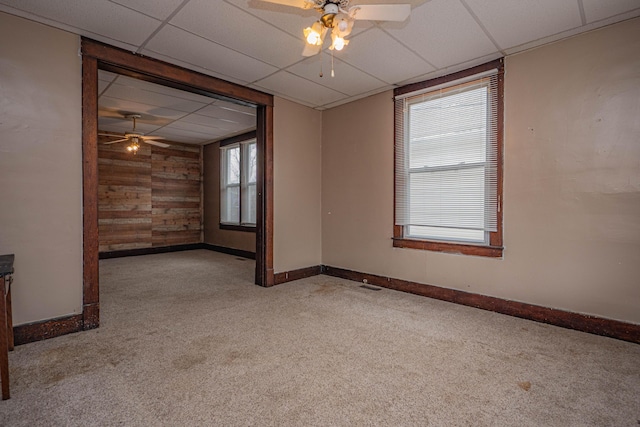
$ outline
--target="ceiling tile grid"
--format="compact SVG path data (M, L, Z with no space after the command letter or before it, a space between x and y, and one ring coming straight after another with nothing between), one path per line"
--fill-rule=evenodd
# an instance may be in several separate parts
M378 89L387 86L388 84L360 70L337 58L337 54L332 58L331 51L325 51L321 54L310 57L286 69L296 75L315 82L321 85L343 93L352 96ZM334 77L330 76L332 68L334 71Z
M410 3L413 11L405 22L380 22L356 21L345 50L331 54L328 37L320 55L308 58L301 55L304 44L302 30L319 18L319 12L256 0L0 0L0 11L23 17L226 80L265 91L313 108L326 109L398 86L444 75L494 59L640 15L640 0L351 0L350 6L363 4ZM122 117L122 111L143 113L139 126L142 132L163 132L175 139L183 134L185 142L202 143L219 137L220 132L238 132L255 125L255 109L216 100L101 71L99 77L101 124L119 132L128 131L133 123ZM336 77L331 77L331 58Z
M240 8L225 2L205 0L191 0L169 21L172 25L201 36L216 43L272 65L279 67L285 67L300 60L300 53L304 47L304 43L301 38L297 38L257 18Z
M412 10L410 17L407 21L400 23L385 23L381 25L385 31L433 65L439 69L497 52L498 48L487 36L479 25L458 0L433 0Z
M156 53L191 64L195 64L208 70L209 74L217 76L236 83L245 84L258 80L276 72L278 68L193 34L167 24L148 44L144 51L152 57Z
M483 0L462 0L466 3L487 30L502 49L513 47L535 40L571 29L582 25L578 0L493 0L489 1Z
M587 23L591 23L624 13L639 9L640 7L640 0L582 0L584 10Z
M337 91L325 87L295 75L286 71L281 71L255 83L251 86L261 90L265 90L283 97L308 106L321 106L325 104L331 103L345 97L345 95Z
M160 25L161 21L120 5L106 0L92 1L62 0L51 1L43 0L2 0L1 4L48 19L85 32L102 36L110 40L115 40L135 46L142 44Z
M419 74L435 70L432 66L402 44L376 26L351 38L350 44L340 52L339 58L349 64L367 72L373 76L389 84L393 84Z

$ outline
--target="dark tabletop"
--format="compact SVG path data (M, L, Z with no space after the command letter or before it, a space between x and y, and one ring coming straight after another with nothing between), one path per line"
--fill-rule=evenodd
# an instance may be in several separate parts
M9 254L11 255L0 255L0 277L4 276L8 274L12 274L13 270L14 254Z

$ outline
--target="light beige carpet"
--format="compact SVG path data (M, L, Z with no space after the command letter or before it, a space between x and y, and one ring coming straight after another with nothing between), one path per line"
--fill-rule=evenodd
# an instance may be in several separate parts
M100 262L102 325L99 329L20 346L10 355L12 399L0 403L0 426L86 426L93 425L172 426L195 425L275 425L564 426L637 426L640 422L640 346L385 289L376 291L360 288L360 284L323 275L266 289L252 285L254 262L209 251L196 251L106 260Z

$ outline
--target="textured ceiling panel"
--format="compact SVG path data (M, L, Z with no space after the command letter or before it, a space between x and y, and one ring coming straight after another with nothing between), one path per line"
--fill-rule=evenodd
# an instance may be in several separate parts
M134 100L125 100L103 96L99 100L99 106L106 110L115 111L119 111L127 113L137 113L156 117L160 117L175 120L184 116L185 112L170 109L141 103Z
M103 96L125 100L133 99L140 103L153 106L161 107L184 112L194 112L208 104L186 100L178 97L174 97L159 93L140 89L134 86L123 84L119 84L120 78L118 81L110 86L103 94Z
M313 81L321 85L352 96L354 95L379 89L388 85L386 83L359 70L346 63L345 63L334 57L334 65L335 77L331 77L331 54L326 52L322 54L307 58L303 61L292 66L287 70L299 76ZM319 76L322 69L322 77Z
M474 19L458 0L433 0L413 10L410 17L406 22L398 23L386 23L381 26L390 34L437 68L442 68L446 67L490 54L498 50Z
M502 49L509 48L577 27L582 24L577 0L520 0L516 1L510 0L463 0L469 5L473 12L480 20Z
M281 71L265 79L258 81L255 86L262 88L280 95L286 98L292 99L307 105L319 106L337 101L344 96L342 93L329 89L285 71Z
M150 82L125 76L113 74L118 77L117 83L131 87L137 90L142 90L177 98L196 102L202 104L209 104L216 101L214 98L201 95L180 90ZM103 70L99 70L99 74L103 72Z
M139 45L145 41L154 30L160 25L160 21L108 1L86 1L64 0L49 1L43 0L1 0L3 4L78 28L96 34L133 45Z
M277 68L246 56L225 47L171 26L165 26L147 45L148 50L192 64L197 64L202 67L213 70L219 75L227 76L228 80L244 82L251 82L257 80L277 71Z
M357 21L344 50L335 54L335 77L331 79L328 59L330 38L325 39L323 56L305 58L300 55L304 45L302 30L317 19L319 13L255 0L0 0L0 10L36 21L229 81L256 88L320 109L336 106L395 86L448 74L496 57L521 51L640 15L640 0L351 0L350 6L361 4L410 3L412 11L407 21L400 23ZM136 89L154 92L119 102L117 97L105 97L109 115L127 109L160 110L187 109L191 102L210 103L210 98L186 93L178 94L160 87L151 89L142 82ZM99 91L108 90L113 76L100 72ZM209 106L200 111L204 115L222 112L224 108ZM318 76L320 58L324 58L324 78ZM124 97L122 89L113 96Z
M237 7L220 1L214 2L207 0L192 0L171 20L171 24L190 32L202 35L206 39L215 41L220 44L275 66L282 67L290 65L300 60L300 54L304 46L304 41L270 25Z
M246 112L238 109L244 107L230 104L215 103L217 104L210 105L198 111L199 116L200 115L217 118L247 125L255 125L256 120L255 109L250 112Z
M582 0L587 23L589 23L608 18L612 16L639 9L640 7L640 0Z
M179 7L184 0L110 0L113 2L161 20L164 20L170 16L178 6Z
M433 71L432 67L410 50L378 28L373 28L354 37L348 46L343 49L338 57L351 65L363 70L385 82L391 84L428 72Z

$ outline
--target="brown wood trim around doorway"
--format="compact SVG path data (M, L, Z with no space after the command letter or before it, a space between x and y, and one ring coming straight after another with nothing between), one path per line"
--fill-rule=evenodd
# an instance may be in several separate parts
M98 205L97 201L98 185L97 136L98 68L206 96L221 97L257 106L257 117L256 130L259 160L258 177L260 188L257 198L258 208L256 274L256 285L269 286L274 284L273 263L273 99L272 95L138 54L133 53L82 37L81 43L82 61L82 114L83 178L83 314L82 329L98 328L99 322Z

